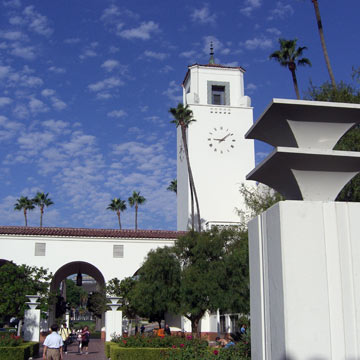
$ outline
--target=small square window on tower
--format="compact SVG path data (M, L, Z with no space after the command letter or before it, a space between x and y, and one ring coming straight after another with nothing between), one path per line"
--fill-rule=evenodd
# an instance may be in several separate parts
M35 243L35 256L45 256L46 254L46 243Z
M124 245L113 245L113 258L123 258L124 256Z
M225 105L225 86L212 85L212 90L211 94L212 104L217 105Z

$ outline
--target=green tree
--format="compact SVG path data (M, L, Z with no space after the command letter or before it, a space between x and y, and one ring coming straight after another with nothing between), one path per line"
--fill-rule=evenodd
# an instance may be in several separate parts
M24 216L25 220L25 226L29 225L28 224L27 219L27 212L34 209L35 207L32 200L27 197L23 196L21 196L14 205L14 210L21 211L23 211Z
M177 179L173 179L170 183L168 187L167 188L168 191L171 191L175 193L176 195L177 193Z
M237 208L236 210L241 220L241 226L242 230L246 230L248 221L260 214L269 208L276 203L285 199L282 195L271 188L267 186L262 184L250 186L246 186L243 182L239 189L240 194L244 202L245 209L241 209Z
M141 197L140 192L133 191L133 192L132 196L128 198L129 205L132 207L135 207L135 230L139 229L138 228L138 209L139 205L144 204L146 201L145 197L142 196Z
M197 334L199 322L207 310L213 311L230 307L230 303L225 299L233 294L227 292L226 282L230 280L226 279L227 269L225 259L227 255L228 241L232 239L216 229L210 231L200 233L194 232L190 232L186 235L178 239L174 246L174 250L181 264L180 295L180 304L179 309L180 313L191 321L192 332ZM244 285L248 288L248 282Z
M33 203L40 208L40 227L42 227L43 221L44 208L50 206L54 204L54 202L48 197L49 193L37 192L36 196L32 199Z
M183 145L186 159L189 181L190 186L191 204L191 208L192 230L196 229L195 228L194 197L196 202L197 212L198 231L201 232L201 220L199 203L196 190L190 162L187 140L187 128L192 122L196 121L193 117L193 112L189 109L188 105L185 106L180 102L176 108L170 108L169 112L173 115L174 119L170 122L175 124L177 128L180 126L182 138Z
M24 311L28 306L24 303L30 300L24 295L35 295L37 294L41 296L39 300L40 304L39 308L45 312L48 308L50 294L49 289L50 282L52 278L52 274L48 272L48 270L41 267L33 267L25 265L17 265L13 263L6 263L0 267L0 319L3 321L8 321L12 316L22 319L24 315Z
M74 281L70 279L66 279L66 303L67 303L69 307L74 308L80 307L82 304L82 298L85 294L87 298L87 294L85 290L81 287L75 285Z
M322 22L319 7L318 0L311 0L314 6L314 9L318 28L321 44L326 64L328 72L330 77L331 83L333 88L336 89L336 84L330 61L327 50L324 34Z
M123 315L129 319L135 318L137 314L136 310L133 305L132 296L133 291L136 284L136 280L132 277L127 277L120 281L117 277L112 279L107 283L106 289L107 293L111 296L121 297L121 305L122 303L121 310L123 311Z
M348 103L355 103L360 104L360 93L359 80L360 68L353 68L352 77L355 83L349 84L342 81L334 88L328 81L319 86L315 86L311 82L306 97L311 100ZM356 125L343 136L336 145L334 149L336 150L351 151L360 151L360 129L359 125ZM344 187L337 197L336 201L359 202L360 200L360 175L357 175Z
M297 47L297 39L289 40L279 38L279 42L280 46L280 50L273 52L269 57L270 59L274 59L279 62L280 65L288 68L291 73L294 87L296 94L298 100L300 97L297 80L296 74L297 66L303 66L307 65L311 66L310 60L302 57L303 51L307 49L307 47Z
M105 291L96 291L90 294L89 294L87 302L87 308L92 314L98 318L101 318L103 313L105 312L107 308L106 303L107 305L107 301Z
M116 198L112 199L110 204L108 205L107 209L112 211L116 212L116 213L118 217L119 228L122 229L120 215L120 213L126 210L126 204L125 200L121 200L120 198Z
M143 265L139 271L139 275L131 295L131 301L138 315L149 318L149 321L157 321L161 328L161 322L164 318L166 312L175 313L179 306L180 267L180 265L171 247L165 247L150 251Z

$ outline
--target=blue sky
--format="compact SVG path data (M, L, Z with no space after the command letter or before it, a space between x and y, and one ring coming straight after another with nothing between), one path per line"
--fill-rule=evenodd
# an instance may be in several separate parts
M307 89L310 79L317 85L328 80L316 24L313 6L310 0L267 1L263 0L183 1L145 0L125 1L75 0L47 1L1 0L0 7L0 221L0 225L24 225L23 214L12 209L16 199L22 195L32 197L38 191L49 192L54 205L45 210L44 226L117 228L116 215L105 209L113 197L127 199L135 189L148 199L139 214L139 229L176 229L176 199L174 194L166 190L170 180L176 177L176 133L167 110L182 100L181 84L189 64L208 62L209 41L214 41L216 63L245 67L245 91L252 99L255 120L273 98L295 98L289 71L268 59L269 54L278 48L277 38L298 38L298 45L309 47L305 54L314 66L297 70L301 94ZM360 4L358 0L336 1L319 0L328 49L336 80L351 81L351 66L359 66L359 22ZM122 214L124 228L132 228L134 223L133 208ZM256 157L259 162L269 150L267 146L256 144ZM36 209L29 214L29 225L39 225L39 213Z

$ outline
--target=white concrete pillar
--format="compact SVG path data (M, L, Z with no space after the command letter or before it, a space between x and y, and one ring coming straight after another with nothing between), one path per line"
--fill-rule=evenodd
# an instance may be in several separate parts
M122 311L110 310L105 312L105 315L106 341L111 341L111 339L114 335L119 336L123 335L122 334Z
M250 272L251 298L251 332L252 360L304 359L360 359L360 284L358 280L360 276L360 203L325 202L319 201L284 201L275 205L249 223Z
M35 308L40 304L36 301L40 297L36 295L26 295L30 301L26 303L30 308L30 309L25 310L24 317L24 324L23 328L24 332L24 341L32 341L39 342L40 338L40 310Z

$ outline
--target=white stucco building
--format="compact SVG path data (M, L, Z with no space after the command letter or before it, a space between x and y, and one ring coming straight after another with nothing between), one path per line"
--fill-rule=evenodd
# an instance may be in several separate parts
M255 166L254 153L254 144L252 140L245 140L244 135L253 123L253 112L250 99L244 92L244 69L240 67L231 67L214 64L211 57L209 64L203 65L196 64L189 66L183 82L183 103L191 109L196 120L189 125L187 135L189 154L195 185L199 200L201 218L208 228L213 224L221 225L239 222L239 217L234 209L242 207L239 187L242 182L246 182L246 175ZM188 230L191 213L191 203L187 169L180 128L178 128L177 141L177 169L178 191L177 230Z

